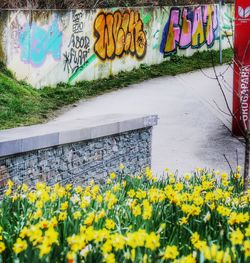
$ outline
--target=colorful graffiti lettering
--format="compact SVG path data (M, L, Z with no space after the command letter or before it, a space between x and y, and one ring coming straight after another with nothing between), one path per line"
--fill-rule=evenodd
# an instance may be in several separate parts
M26 63L31 63L35 66L41 65L45 60L48 54L51 54L55 60L59 60L61 56L62 34L59 30L58 24L56 18L52 23L48 30L48 31L42 28L34 23L31 24L31 26L27 23L24 27L19 36L19 40L21 51L21 60Z
M186 49L191 46L191 48L199 48L205 44L206 44L208 48L212 47L216 38L216 32L218 27L217 8L215 5L207 5L193 8L187 7L183 7L182 9L174 7L170 11L170 15L167 23L164 28L160 49L161 53L162 53L166 56L176 53L178 47L181 49Z
M106 13L102 12L98 14L95 20L94 25L94 33L96 40L94 46L94 50L96 54L101 60L112 59L116 57L121 57L125 54L131 54L132 56L136 56L136 58L141 59L145 56L146 52L147 46L146 34L143 28L143 22L140 17L140 13L137 11L130 10L132 11L126 11L122 14L119 10L113 13Z

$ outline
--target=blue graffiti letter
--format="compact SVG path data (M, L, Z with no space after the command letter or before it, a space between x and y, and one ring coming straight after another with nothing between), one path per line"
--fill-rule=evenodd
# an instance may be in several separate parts
M54 59L60 59L61 52L62 36L62 32L59 31L58 24L56 20L54 20L48 31L47 31L40 27L35 24L35 23L30 26L26 25L21 33L19 38L21 50L21 60L26 63L31 63L37 66L43 64L48 54L52 55Z

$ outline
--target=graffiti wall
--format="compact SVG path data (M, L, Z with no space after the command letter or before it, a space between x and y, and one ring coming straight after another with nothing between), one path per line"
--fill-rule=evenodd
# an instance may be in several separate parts
M16 75L18 79L24 80L38 88L48 85L55 85L60 82L66 82L72 84L78 81L104 78L116 74L120 71L131 70L138 67L142 64L157 64L169 58L173 54L189 56L198 50L219 49L219 33L221 28L224 49L229 46L229 41L232 37L232 19L234 12L232 5L225 5L220 10L218 5L206 5L204 6L170 7L118 8L95 10L53 11L1 11L0 16L5 18L0 20L1 32L0 36L1 58Z

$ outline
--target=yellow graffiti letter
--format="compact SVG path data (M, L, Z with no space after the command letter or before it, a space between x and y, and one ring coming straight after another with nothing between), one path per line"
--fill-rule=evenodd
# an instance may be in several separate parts
M203 24L202 13L201 7L197 7L196 9L195 7L194 14L193 26L192 35L192 47L196 47L197 48L204 44L205 39L204 34Z

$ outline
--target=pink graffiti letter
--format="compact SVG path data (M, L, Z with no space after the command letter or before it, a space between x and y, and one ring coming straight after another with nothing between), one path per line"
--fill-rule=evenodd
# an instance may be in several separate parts
M218 25L218 11L217 6L213 6L213 30L215 31L217 29ZM216 35L215 37L217 37Z
M204 16L203 20L205 25L206 25L205 32L206 42L208 47L212 46L215 39L214 31L214 27L213 25L214 21L213 16L214 18L214 9L212 5L208 5L204 7L204 12L203 16Z
M186 48L191 44L192 36L192 23L188 18L188 8L183 8L182 17L182 26L180 38L180 44L179 44L181 48Z

